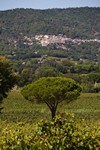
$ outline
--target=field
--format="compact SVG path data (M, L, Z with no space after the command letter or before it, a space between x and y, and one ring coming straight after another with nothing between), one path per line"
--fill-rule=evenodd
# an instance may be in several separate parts
M0 120L2 121L11 122L9 121L18 122L23 122L21 121L30 122L36 122L42 118L46 118L51 119L51 115L49 110L46 104L35 104L29 101L25 100L23 96L20 94L20 90L18 90L10 92L7 98L3 100L1 113L0 116ZM65 103L67 102L63 102L58 106L57 113L60 112L71 112L75 113L76 116L79 117L91 120L96 120L100 121L100 93L82 93L80 97L76 100L68 104Z
M59 105L57 113L58 114L56 118L52 122L50 112L48 108L45 104L35 104L28 101L24 99L19 90L17 90L9 93L8 97L3 101L2 106L1 104L2 108L0 115L0 150L67 150L65 149L72 150L70 149L77 150L84 149L93 150L99 150L100 146L100 93L96 94L91 94L87 93L83 94L83 92L81 95L77 100L67 104L64 102ZM75 116L73 114L74 112Z

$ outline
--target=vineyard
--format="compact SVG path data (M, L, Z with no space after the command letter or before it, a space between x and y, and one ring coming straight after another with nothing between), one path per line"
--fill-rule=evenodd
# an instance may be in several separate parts
M99 150L100 146L100 127L96 125L95 126L91 125L92 126L87 125L83 120L78 121L74 120L74 117L70 114L65 115L65 114L61 114L61 115L56 117L55 120L52 121L42 120L37 124L34 125L30 124L24 124L22 123L10 125L8 126L2 131L0 141L1 150L5 149L6 150L10 149L17 150L23 150L27 149L34 150L40 149L39 150L50 150L73 149L73 150L80 149L94 149Z
M63 150L67 149L80 150L80 149L84 150L88 149L89 150L99 150L100 146L100 117L99 119L100 113L100 93L96 94L83 94L75 101L67 105L65 101L60 105L58 109L56 118L53 120L51 120L49 110L45 104L33 104L30 102L24 99L19 90L17 91L13 91L9 93L8 97L4 100L2 104L2 108L0 116L0 150L55 150Z
M4 11L0 11L0 89L0 150L100 150L100 56L100 8L84 7L79 8L57 9L56 8L43 10L18 8Z

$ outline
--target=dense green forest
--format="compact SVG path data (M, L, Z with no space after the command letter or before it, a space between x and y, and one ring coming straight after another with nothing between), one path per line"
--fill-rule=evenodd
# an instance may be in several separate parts
M19 85L22 86L29 83L43 76L66 76L71 77L81 83L82 82L86 81L86 86L89 79L89 74L94 73L100 73L100 8L91 8L85 7L83 8L79 8L57 9L38 10L30 9L17 9L4 11L0 11L0 55L6 56L7 58L11 59L13 70L19 74ZM60 36L61 39L57 42L51 43L45 46L41 44L41 41L36 40L35 36L38 35L42 36L49 35L54 35L55 39ZM64 37L70 39L62 43L60 42ZM76 39L82 42L72 42ZM95 82L99 83L99 79ZM92 86L96 83L92 82ZM87 40L84 42L81 40ZM91 85L88 84L91 88Z
M59 9L53 9L43 10L23 9L18 9L5 11L1 11L0 14L0 22L1 20L0 27L1 29L0 33L4 35L9 35L18 37L17 36L21 33L25 34L23 35L42 34L64 34L68 36L69 37L74 38L78 37L79 38L96 38L100 36L96 33L100 32L100 8L90 8L86 7L84 8L79 8Z

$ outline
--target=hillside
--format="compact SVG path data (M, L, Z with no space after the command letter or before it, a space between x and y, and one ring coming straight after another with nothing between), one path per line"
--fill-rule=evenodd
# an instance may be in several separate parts
M30 78L28 72L30 71L31 77L38 68L45 65L46 66L55 67L50 70L55 68L60 72L65 74L68 73L89 73L94 71L99 73L100 69L100 8L91 8L85 7L83 8L79 8L57 9L38 10L30 9L17 9L4 11L0 11L0 54L5 56L12 60L12 65L15 71L23 75L23 72L28 75L28 78ZM30 81L32 80L34 79L30 79Z
M52 34L56 35L61 34L67 35L67 37L74 38L100 38L100 8L90 8L86 7L84 8L79 8L59 9L53 9L43 10L23 9L19 9L3 11L0 12L0 33L4 35L11 35L16 37L19 34L29 35L44 34Z
M33 49L41 49L41 46L45 46L52 44L57 44L61 43L63 45L57 45L52 49L58 48L63 49L68 49L68 46L66 47L65 43L81 43L85 41L89 41L89 43L93 42L100 43L100 8L89 8L87 7L83 8L78 8L58 9L37 10L31 9L17 9L4 11L0 11L0 54L6 54L11 55L12 53L16 53L15 51L11 51L16 49L19 54L21 49L26 49L34 51ZM46 37L45 35L49 36L52 35L49 41L48 42L47 39L42 39L41 45L38 43L36 37L41 37L41 35ZM55 39L52 41L50 41L51 39ZM60 34L60 39L59 37ZM63 38L65 37L66 39Z

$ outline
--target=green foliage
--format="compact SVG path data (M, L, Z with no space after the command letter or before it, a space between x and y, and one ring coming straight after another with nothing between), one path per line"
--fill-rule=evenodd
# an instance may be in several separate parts
M40 78L40 79L24 87L21 91L22 94L26 99L34 101L35 99L38 102L42 102L46 103L50 110L52 114L52 119L55 116L56 110L59 103L65 100L68 102L66 103L68 103L73 100L78 99L76 98L80 95L81 89L81 87L73 80L69 78L57 77L43 77L45 78Z
M22 87L32 82L32 80L33 82L35 77L34 74L34 70L33 72L34 68L34 66L31 70L31 68L28 68L24 69L26 68L23 69L18 77L18 86Z
M37 68L34 75L35 75L35 78L38 79L42 77L54 77L62 75L60 72L58 72L56 68L49 66L41 66Z
M100 8L90 8L87 7L83 8L78 8L58 9L53 9L43 10L23 9L17 9L13 10L3 11L0 12L1 24L1 34L4 34L2 35L7 36L7 34L11 35L16 34L16 36L19 36L19 33L32 35L33 34L56 34L54 35L60 34L64 34L69 36L67 37L77 38L81 37L79 38L85 37L83 38L91 37L95 37L100 36L97 34L93 34L93 31L98 33L100 30L99 25L100 27L100 17L99 19Z
M91 72L91 73L83 75L81 75L81 81L82 85L81 83L82 87L82 91L84 92L91 93L99 93L100 91L100 73L98 72Z
M35 125L36 124L33 125L20 123L12 125L13 126L10 125L5 128L1 131L0 142L0 146L1 150L6 150L10 149L14 150L21 149L21 150L26 149L30 150L34 149L35 150L62 150L60 149L66 150L66 149L70 150L71 149L76 150L84 149L95 150L99 150L100 144L100 128L98 124L92 124L94 125L87 124L83 121L85 120L77 120L77 122L72 114L64 114L64 113L57 116L56 117L53 121L42 120Z
M99 73L94 72L96 73L92 73L88 74L88 79L94 83L100 83L100 73L98 72Z
M16 76L12 70L10 66L10 64L9 60L2 56L0 56L0 103L2 99L7 96L7 92L11 89L12 89L12 88L16 82Z

